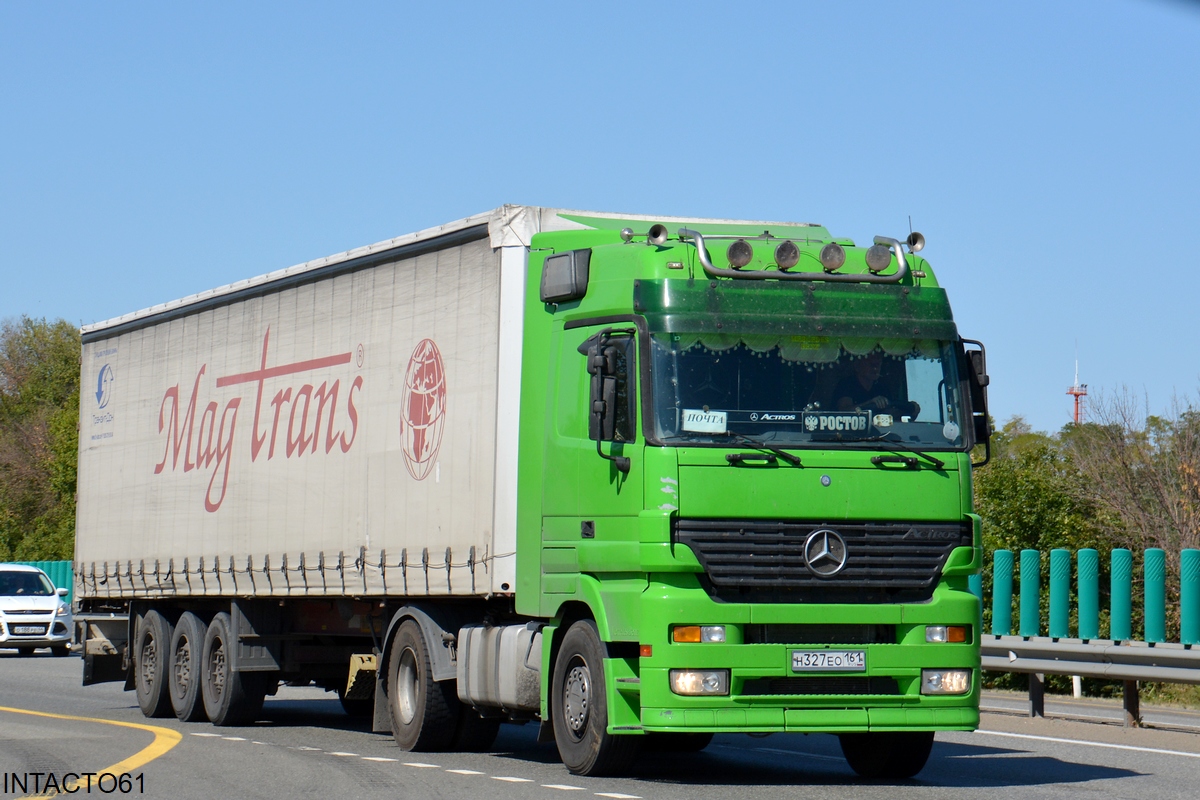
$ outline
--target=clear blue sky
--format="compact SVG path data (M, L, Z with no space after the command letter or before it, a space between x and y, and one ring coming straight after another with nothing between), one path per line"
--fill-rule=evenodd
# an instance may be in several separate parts
M961 332L988 345L993 415L1024 414L1036 427L1056 431L1069 417L1076 339L1082 379L1094 390L1128 385L1156 410L1200 387L1200 347L1196 347L1200 273L1200 6L1169 0L1097 0L1059 3L337 3L5 3L0 6L0 318L25 314L88 323L512 202L605 211L814 221L857 240L907 233L908 215L930 241L925 253L950 293Z

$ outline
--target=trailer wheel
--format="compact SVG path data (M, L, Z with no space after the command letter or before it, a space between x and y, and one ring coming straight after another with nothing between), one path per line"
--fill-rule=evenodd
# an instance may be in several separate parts
M419 624L409 618L400 625L393 641L388 661L388 706L391 714L393 735L400 748L406 751L428 751L444 749L450 744L457 728L459 705L452 681L435 682L432 678L430 655Z
M460 752L486 752L490 749L498 734L501 722L500 718L490 717L483 717L473 708L464 704L461 707L457 728L449 749Z
M234 643L231 633L230 615L225 611L216 615L208 626L202 648L202 678L201 687L205 712L215 726L229 726L251 722L261 710L265 695L264 685L259 674L234 672L231 668L230 657Z
M165 717L171 714L167 666L172 627L166 618L156 610L150 610L138 621L133 651L134 680L139 706L145 717Z
M202 678L202 654L207 627L193 612L187 612L179 619L171 639L169 685L172 708L179 721L190 722L202 721L206 718L201 688Z
M866 733L840 734L839 739L843 753L849 765L858 776L870 779L905 779L913 777L923 769L930 755L934 737L934 732L880 732Z
M550 695L554 734L561 760L571 773L588 776L619 774L627 770L637 755L639 740L629 735L613 735L608 733L607 700L603 666L605 650L594 621L582 620L573 624L565 634L555 662Z

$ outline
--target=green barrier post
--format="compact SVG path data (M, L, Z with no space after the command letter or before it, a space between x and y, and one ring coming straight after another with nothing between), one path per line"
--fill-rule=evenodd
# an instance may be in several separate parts
M1200 644L1200 549L1186 549L1181 552L1180 571L1181 576L1180 595L1181 643L1187 645Z
M1131 621L1132 603L1132 552L1126 548L1113 549L1111 554L1110 623L1110 639L1114 641L1128 641L1132 639Z
M1050 587L1049 636L1056 639L1069 637L1069 605L1071 558L1069 550L1057 548L1050 552Z
M1160 643L1165 641L1165 552L1158 548L1151 548L1144 551L1144 598L1145 641L1149 643Z
M1020 559L1019 574L1020 586L1019 635L1023 637L1037 637L1040 631L1040 596L1040 571L1041 565L1040 552L1033 549L1022 549Z
M1098 552L1094 549L1081 549L1077 555L1078 632L1078 637L1083 640L1099 639L1099 561Z
M992 634L996 636L1007 636L1012 634L1012 607L1013 555L1011 551L1005 550L998 550L993 553L993 597Z

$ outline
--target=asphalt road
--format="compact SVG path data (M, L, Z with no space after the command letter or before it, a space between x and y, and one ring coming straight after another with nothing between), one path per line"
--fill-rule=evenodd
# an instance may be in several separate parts
M981 733L939 734L930 763L917 779L893 784L859 781L845 765L835 737L821 735L719 736L705 752L692 755L646 755L629 778L588 779L570 775L557 760L553 746L536 744L534 726L505 726L490 754L410 754L399 751L389 736L370 733L365 724L346 717L333 697L313 688L285 688L265 705L263 718L251 727L217 729L206 723L182 724L173 720L146 720L118 683L81 688L79 658L25 657L0 650L0 769L11 783L11 774L100 772L116 765L134 777L129 794L158 798L476 798L483 794L491 800L554 800L561 797L661 800L820 798L930 798L995 797L997 789L1017 791L1021 797L1194 798L1200 781L1200 735L1179 729L1126 730L1117 725L1070 719L1029 720L1005 708L1005 698L988 697L983 705L1000 709L986 714ZM109 778L91 794L120 795ZM26 792L4 784L0 797L19 797Z

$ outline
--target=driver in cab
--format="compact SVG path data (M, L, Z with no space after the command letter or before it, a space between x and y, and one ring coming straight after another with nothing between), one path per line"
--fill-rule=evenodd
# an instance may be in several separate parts
M877 349L851 363L851 372L838 383L834 391L835 407L840 411L870 411L914 418L920 414L920 407L916 402L905 400L892 401L886 394L880 380L883 363L883 353Z

